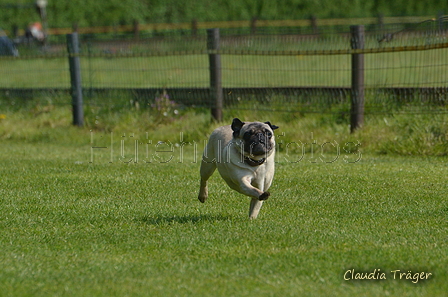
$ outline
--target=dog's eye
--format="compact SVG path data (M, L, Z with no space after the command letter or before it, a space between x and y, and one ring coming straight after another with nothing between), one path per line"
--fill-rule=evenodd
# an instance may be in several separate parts
M271 132L267 130L265 134L267 137L271 138L272 137L272 133Z
M250 139L251 135L252 135L251 131L248 131L244 133L243 138L246 139Z

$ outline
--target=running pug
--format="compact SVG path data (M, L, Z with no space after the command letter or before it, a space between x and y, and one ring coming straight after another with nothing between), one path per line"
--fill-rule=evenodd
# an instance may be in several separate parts
M273 131L279 128L269 122L243 122L237 118L234 118L231 125L220 127L213 131L205 148L200 170L201 180L198 198L203 204L208 197L208 192L207 181L217 168L222 178L225 180L229 187L247 196L251 197L249 216L252 220L257 217L264 200L268 199L271 194L267 191L271 185L274 174L275 139Z

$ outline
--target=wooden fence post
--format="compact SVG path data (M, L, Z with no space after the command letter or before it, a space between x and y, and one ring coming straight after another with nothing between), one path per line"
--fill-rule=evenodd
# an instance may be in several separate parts
M72 32L76 32L77 34L78 31L78 27L79 29L78 24L79 23L75 22L72 24Z
M251 20L250 26L251 28L251 34L255 35L257 30L257 17L253 17Z
M84 119L83 104L83 99L81 77L81 71L79 53L79 48L78 33L74 33L70 34L67 34L67 45L69 64L71 83L72 106L73 112L73 124L77 126L83 126Z
M310 22L313 34L317 34L319 33L317 21L317 17L314 15L312 15L310 19Z
M138 20L134 20L133 25L133 27L134 39L138 41L140 37L140 29L139 22Z
M364 54L352 54L351 61L352 72L352 76L351 99L351 110L350 129L352 134L357 128L363 127L364 119ZM364 26L350 26L351 36L351 49L364 49Z
M443 11L438 11L437 16L437 18L438 30L442 31L444 28L444 21L445 19L443 18L444 14Z
M191 34L192 32L192 36L197 36L198 26L198 24L197 19L193 19L192 22L191 27L192 25Z
M12 35L15 39L16 38L19 36L19 28L15 23L12 27Z
M384 14L380 13L379 15L378 13L378 24L380 31L381 29L381 34L383 34L384 24Z
M211 112L213 119L219 122L222 121L223 95L222 89L221 62L220 55L215 53L210 53L209 56L210 78L210 95L212 100L211 103ZM220 36L218 27L213 29L207 29L207 50L219 50Z

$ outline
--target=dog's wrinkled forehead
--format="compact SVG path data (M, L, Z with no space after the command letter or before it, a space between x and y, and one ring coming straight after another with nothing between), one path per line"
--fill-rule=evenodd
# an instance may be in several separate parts
M265 133L268 131L272 133L273 133L273 130L278 129L278 127L274 125L273 125L269 122L253 122L245 123L241 121L237 118L235 118L232 123L231 127L233 131L233 135L234 137L238 137L244 134L250 130L251 134Z
M249 123L245 125L241 128L240 135L241 135L249 131L252 134L264 133L267 131L271 131L272 133L272 129L269 126L269 125L259 122L252 122L254 123Z

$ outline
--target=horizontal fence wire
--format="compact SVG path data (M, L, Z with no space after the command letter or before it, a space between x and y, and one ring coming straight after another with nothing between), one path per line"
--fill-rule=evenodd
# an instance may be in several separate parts
M132 34L80 34L81 47L79 55L81 61L82 83L86 107L114 110L134 108L155 108L158 99L165 96L183 108L211 108L209 55L220 55L224 109L260 109L277 112L349 114L350 110L351 82L351 55L364 55L365 97L365 111L372 114L398 112L421 113L445 113L447 109L448 91L448 31L438 22L429 20L408 24L397 24L369 25L366 29L364 49L353 49L350 32L347 27L326 29L321 26L318 33L309 28L276 28L270 31L266 28L257 28L256 35L230 28L220 30L219 49L207 49L207 37L199 27L197 35L185 34L176 30L163 36L146 35L142 33L137 38ZM0 108L26 108L38 104L51 104L70 105L70 76L68 62L67 46L64 40L55 39L43 47L35 44L24 44L19 46L20 57L0 57Z

